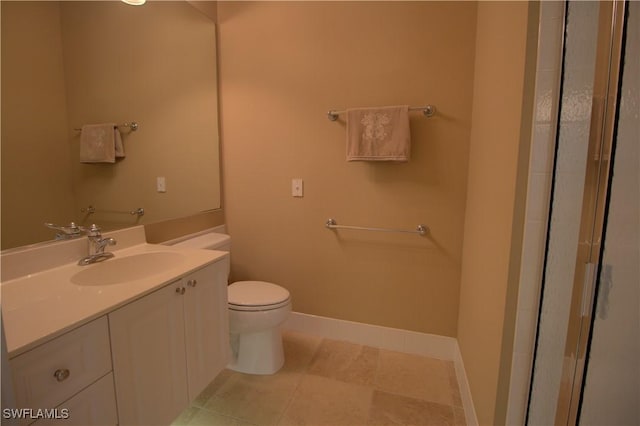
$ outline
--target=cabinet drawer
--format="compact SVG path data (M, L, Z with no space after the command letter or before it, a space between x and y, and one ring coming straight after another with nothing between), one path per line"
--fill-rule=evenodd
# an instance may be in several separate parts
M102 317L18 356L10 361L17 407L39 409L54 408L99 378L111 371L111 362L107 317Z
M58 419L40 419L31 426L66 425L88 426L105 425L114 425L118 424L112 372L110 373L62 404L58 407L58 413L63 415Z

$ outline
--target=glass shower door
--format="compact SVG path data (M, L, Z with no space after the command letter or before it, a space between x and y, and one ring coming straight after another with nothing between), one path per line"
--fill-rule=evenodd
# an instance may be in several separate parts
M629 2L628 7L627 27L619 111L617 121L615 149L612 155L613 171L603 244L603 252L597 289L597 295L586 365L586 373L580 406L579 425L640 425L640 118L640 2Z
M567 424L608 425L640 424L640 146L638 88L640 84L640 68L638 2L592 2L568 1L567 8L558 138L555 161L554 186L542 294L527 421L531 425Z

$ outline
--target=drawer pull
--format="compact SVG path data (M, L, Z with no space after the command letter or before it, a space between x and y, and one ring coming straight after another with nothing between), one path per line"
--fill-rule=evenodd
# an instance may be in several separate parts
M190 279L189 281L188 279L187 285L192 287L196 287L197 283L197 280L195 279Z
M59 369L54 372L54 376L58 382L61 382L67 379L70 375L70 371L67 369Z
M185 287L180 287L176 288L176 293L181 294L179 295L184 295L186 290Z

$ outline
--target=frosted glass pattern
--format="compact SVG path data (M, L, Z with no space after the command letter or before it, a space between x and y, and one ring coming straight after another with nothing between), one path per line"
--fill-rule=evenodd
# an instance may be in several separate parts
M533 375L533 382L528 424L533 425L549 425L554 423L564 360L564 353L573 281L578 241L586 165L595 65L599 8L599 2L570 2L567 11L566 43L558 145L554 175L554 198L552 202L552 214L549 226L549 244L542 304L538 345Z
M640 2L630 2L619 120L611 192L610 207L604 244L604 253L593 328L593 338L590 351L584 390L582 410L579 423L583 425L640 425L640 142Z

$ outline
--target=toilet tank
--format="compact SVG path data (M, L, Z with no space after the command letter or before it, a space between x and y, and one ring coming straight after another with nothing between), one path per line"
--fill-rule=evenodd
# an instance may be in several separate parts
M218 250L230 252L231 246L231 240L229 235L220 233L210 232L205 234L201 234L193 237L182 240L171 245L177 247L199 249Z

